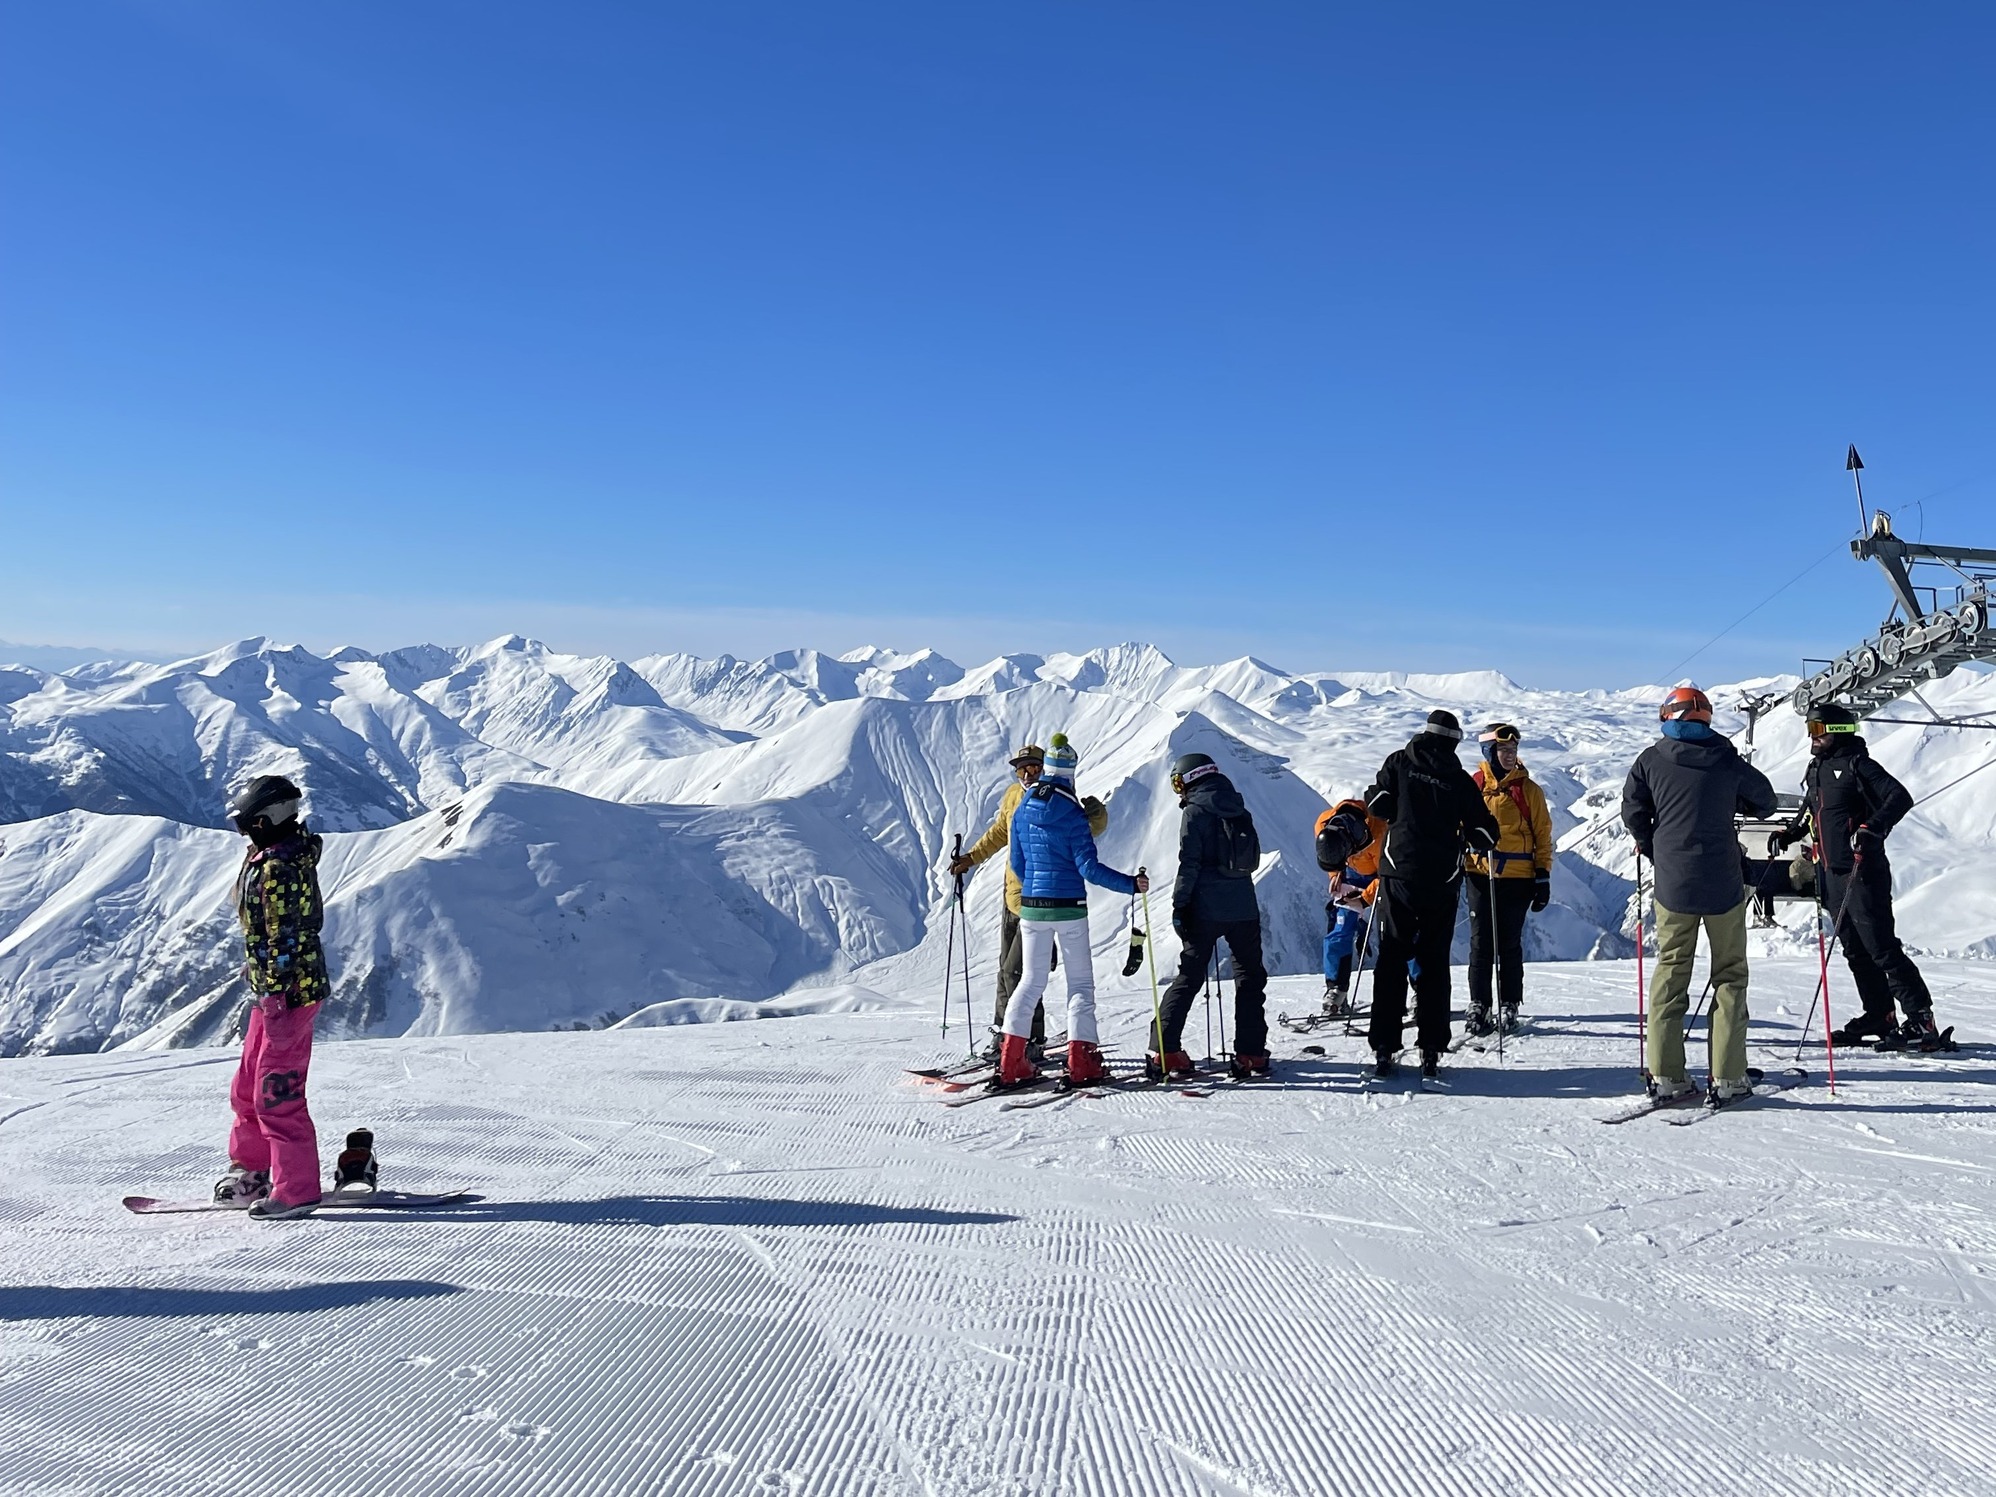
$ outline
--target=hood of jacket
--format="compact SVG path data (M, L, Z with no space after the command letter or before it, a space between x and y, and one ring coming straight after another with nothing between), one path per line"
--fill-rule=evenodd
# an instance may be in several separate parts
M1653 746L1653 751L1672 763L1693 769L1714 767L1724 762L1738 757L1738 752L1730 740L1714 733L1711 737L1691 738L1661 737Z
M1197 808L1225 818L1237 817L1245 813L1245 802L1227 777L1223 773L1204 776L1189 787L1181 800L1181 806Z
M1462 769L1458 743L1436 734L1422 732L1414 736L1406 746L1406 753L1424 767L1442 767Z

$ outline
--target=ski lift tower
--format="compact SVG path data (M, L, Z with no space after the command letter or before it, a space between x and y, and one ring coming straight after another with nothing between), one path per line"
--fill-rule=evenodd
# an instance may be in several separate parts
M1990 595L1996 580L1996 549L1933 545L1902 540L1893 533L1890 515L1881 510L1869 517L1869 532L1850 543L1854 559L1874 561L1884 572L1894 595L1894 606L1876 635L1836 658L1796 687L1790 699L1797 713L1806 717L1818 706L1841 698L1865 715L1970 661L1996 661L1996 628L1992 628ZM1911 569L1915 567L1941 568L1949 575L1936 586L1916 586ZM1854 475L1862 465L1853 446L1847 463Z

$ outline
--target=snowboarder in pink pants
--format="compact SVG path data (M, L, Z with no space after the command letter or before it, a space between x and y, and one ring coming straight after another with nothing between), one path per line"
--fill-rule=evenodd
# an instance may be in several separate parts
M331 986L320 940L324 909L315 873L323 842L299 817L302 796L297 786L281 776L262 776L251 783L231 804L231 821L251 842L236 884L236 905L246 944L245 974L254 1000L231 1093L234 1122L229 1138L230 1170L215 1186L216 1201L247 1207L252 1218L276 1219L307 1214L321 1201L316 1136L306 1097L315 1014Z

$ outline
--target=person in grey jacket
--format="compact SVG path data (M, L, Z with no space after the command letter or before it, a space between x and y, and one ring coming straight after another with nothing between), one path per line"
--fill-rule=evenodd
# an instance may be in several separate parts
M1264 1000L1268 975L1263 961L1260 913L1252 877L1262 854L1253 820L1236 788L1208 755L1190 752L1175 759L1170 780L1182 806L1178 869L1172 896L1172 925L1181 942L1179 970L1162 997L1155 1052L1147 1057L1146 1072L1156 1079L1191 1076L1195 1068L1182 1048L1183 1025L1221 939L1227 942L1235 973L1235 1051L1229 1068L1240 1080L1269 1074Z
M1775 791L1766 776L1745 761L1730 741L1711 728L1712 705L1702 691L1685 685L1670 692L1659 711L1664 736L1639 756L1625 781L1620 815L1642 855L1655 869L1654 907L1658 952L1647 1041L1646 1080L1652 1096L1666 1102L1694 1092L1686 1073L1683 1030L1699 927L1706 931L1713 983L1708 1104L1715 1107L1751 1091L1747 1076L1748 975L1745 890L1734 816L1768 817L1776 807Z

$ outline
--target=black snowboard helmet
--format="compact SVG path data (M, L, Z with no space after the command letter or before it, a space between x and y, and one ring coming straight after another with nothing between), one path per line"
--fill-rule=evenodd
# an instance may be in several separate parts
M1171 769L1171 784L1175 794L1184 795L1190 784L1210 774L1220 773L1219 768L1213 759L1206 754L1194 752L1181 755L1173 761Z
M272 830L294 820L300 809L303 794L294 783L284 776L266 775L257 778L239 792L230 804L228 814L235 829L249 836L260 819Z

